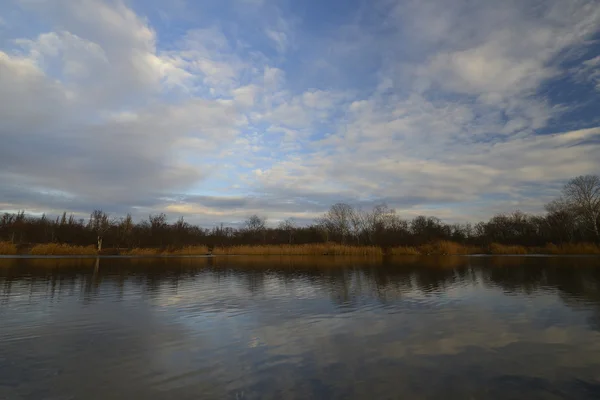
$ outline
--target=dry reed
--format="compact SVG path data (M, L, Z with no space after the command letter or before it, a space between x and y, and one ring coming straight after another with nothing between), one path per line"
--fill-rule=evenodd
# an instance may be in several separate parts
M571 243L567 244L555 245L550 243L546 245L543 251L549 254L558 255L577 255L600 254L600 246L592 243Z
M382 256L383 254L381 247L371 246L351 246L336 244L328 244L279 245L245 246L218 247L213 250L213 254L218 255L343 255L366 256Z
M395 247L391 249L390 250L390 255L399 255L406 256L404 255L413 256L421 255L421 252L416 248L414 247L400 246L399 247Z
M208 247L200 245L201 246L189 246L181 248L176 249L170 248L166 249L148 248L135 248L128 250L122 251L120 255L135 256L161 256L174 255L172 256L181 255L181 256L188 255L188 256L195 255L205 255L209 253Z
M420 254L435 255L462 255L475 254L482 253L481 249L471 246L466 246L455 242L449 241L440 241L428 244L419 247Z
M36 245L30 250L29 254L34 255L97 255L97 249L93 246L77 246L64 244L50 243L45 244L40 244Z
M458 255L479 254L483 253L481 249L476 247L463 245L455 242L447 241L439 241L415 247L408 247L402 246L393 248L389 251L391 255Z
M590 243L568 244L555 245L550 243L541 248L527 248L523 246L493 243L483 251L481 248L463 245L455 242L447 241L439 241L415 247L409 246L400 246L388 249L387 254L394 256L451 255L465 255L486 253L496 255L520 255L536 253L541 253L557 255L573 255L600 254L600 246ZM380 257L384 255L384 250L376 246L352 246L333 243L318 243L316 244L284 245L247 245L223 247L215 247L211 254L218 255L315 256L329 255L342 256L371 256ZM136 256L154 256L179 255L184 256L205 255L210 253L208 247L203 245L197 245L175 249L135 248L129 250L107 249L100 254ZM32 255L98 255L94 246L76 246L64 244L50 243L35 245L28 253ZM10 242L0 242L0 255L13 255L18 254L18 247Z
M17 253L17 248L12 242L6 241L0 241L0 255L16 255Z
M209 250L207 246L200 245L198 246L188 246L183 248L171 250L163 254L178 255L205 255L209 253Z
M515 245L504 245L496 243L492 243L489 248L489 253L496 255L521 255L528 254L527 248L523 246Z
M160 249L152 248L135 248L121 252L121 255L130 256L156 256L161 255L161 251Z

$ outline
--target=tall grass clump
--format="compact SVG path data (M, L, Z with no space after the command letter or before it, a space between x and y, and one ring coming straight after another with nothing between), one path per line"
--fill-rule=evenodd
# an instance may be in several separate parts
M421 254L434 255L462 255L475 254L481 251L478 248L464 245L455 242L449 241L438 241L418 247Z
M370 246L351 246L332 243L327 243L323 244L284 245L237 246L225 247L218 247L213 250L213 254L218 255L345 255L368 256L382 256L383 254L380 247Z
M527 250L524 246L512 245L504 245L496 243L492 243L489 248L489 253L497 255L521 255L528 254Z
M122 252L121 254L123 255L130 256L157 256L161 254L161 250L160 249L152 248L134 248Z
M417 248L408 246L398 246L400 247L395 247L390 249L390 255L394 256L397 255L403 255L401 256L407 255L414 256L421 255L420 251Z
M596 254L600 254L600 246L592 243L572 243L556 245L551 243L545 246L544 251L550 254L557 255L581 255Z
M6 241L0 241L0 255L16 255L17 253L17 247L12 242Z
M132 256L167 256L171 255L175 256L179 255L183 256L188 255L188 256L195 255L206 255L209 251L207 246L200 245L198 246L189 246L181 248L135 248L119 252L121 255Z
M204 246L201 245L197 246L189 246L178 249L171 250L164 254L179 255L205 255L209 253L209 250L207 246Z
M465 255L482 253L482 250L476 247L464 245L450 241L436 241L438 242L433 242L416 247L406 246L401 246L390 249L390 255Z
M45 244L39 244L34 246L30 251L30 255L96 255L97 253L95 246L77 246L65 244L51 243Z

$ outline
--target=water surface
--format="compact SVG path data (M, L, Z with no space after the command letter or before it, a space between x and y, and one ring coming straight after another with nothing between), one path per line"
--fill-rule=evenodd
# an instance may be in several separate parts
M0 259L0 399L367 399L600 399L600 259L589 257L456 257L403 258L392 261L330 258L267 258L214 258L124 259Z

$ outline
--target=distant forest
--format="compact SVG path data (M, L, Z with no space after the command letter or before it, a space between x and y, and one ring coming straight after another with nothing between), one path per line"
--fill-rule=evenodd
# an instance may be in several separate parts
M406 246L417 246L437 241L447 240L467 245L483 246L493 243L528 246L541 246L551 243L557 244L590 242L600 244L600 178L594 174L572 178L563 188L561 196L545 206L545 215L530 215L518 211L508 214L498 214L487 221L474 224L447 224L438 218L430 216L419 216L411 220L404 219L385 204L377 205L371 211L360 210L344 203L335 204L321 217L308 226L297 226L292 219L281 222L277 228L267 227L267 218L257 215L248 216L243 227L238 229L222 226L206 229L189 224L182 218L170 224L165 214L150 215L148 219L135 223L130 215L120 218L113 218L100 210L94 210L86 221L65 213L53 220L45 216L31 217L22 212L14 214L4 213L0 219L0 241L9 241L18 244L56 243L86 246L99 244L104 247L119 248L151 247L156 248L176 248L199 245L214 246L298 244L333 242L348 245L369 245L385 247Z

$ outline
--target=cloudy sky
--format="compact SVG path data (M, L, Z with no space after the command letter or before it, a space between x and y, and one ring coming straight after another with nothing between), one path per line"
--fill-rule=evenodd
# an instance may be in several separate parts
M600 171L600 2L583 0L327 0L5 0L0 3L0 210L58 213L64 210L85 214L98 207L116 216L129 212L139 217L159 212L209 226L217 222L234 223L255 212L269 217L272 222L287 217L308 221L338 200L367 207L383 200L407 217L425 213L456 221L476 220L507 210L539 211L569 177Z

